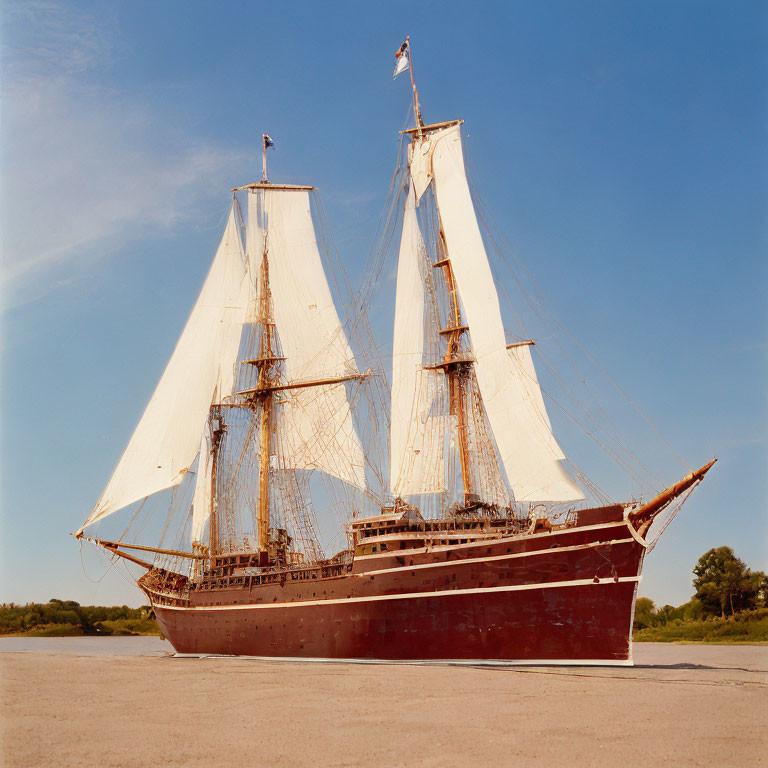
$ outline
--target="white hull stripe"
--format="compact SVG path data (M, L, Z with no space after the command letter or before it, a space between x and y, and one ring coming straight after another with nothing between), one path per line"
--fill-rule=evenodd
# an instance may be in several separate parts
M335 599L272 603L244 604L205 606L181 606L153 605L161 611L168 610L194 612L246 610L295 608L355 603L457 596L462 595L495 593L584 586L604 586L609 584L640 581L640 576L599 579L596 583L593 579L587 579L497 587L476 588L370 596L352 597Z
M517 553L483 557L448 560L432 563L409 565L404 565L392 568L387 568L362 572L352 575L356 576L366 576L390 573L410 571L429 568L444 567L504 560L574 551L585 549L631 543L635 540L631 538L617 540L593 542L586 544L574 545L566 547L549 548ZM410 554L408 550L403 550L401 556L406 556Z
M483 538L464 544L442 545L402 550L366 555L355 555L355 560L361 560L385 557L400 556L404 553L415 554L449 550L453 551L457 549L491 545L496 545L534 539L539 536L552 536L577 533L620 526L629 527L625 521L619 521L608 523L551 531L544 534L519 534L511 537L497 538ZM396 535L391 537L376 537L376 542L400 540ZM429 538L440 539L439 532L417 537L418 538ZM367 539L358 541L358 545L365 545L370 541ZM372 538L369 543L374 543Z
M185 659L222 659L301 663L377 664L424 666L530 666L540 667L545 666L633 666L632 659L507 659L502 660L490 659L402 659L334 658L236 655L227 654L181 653L176 652L170 658Z

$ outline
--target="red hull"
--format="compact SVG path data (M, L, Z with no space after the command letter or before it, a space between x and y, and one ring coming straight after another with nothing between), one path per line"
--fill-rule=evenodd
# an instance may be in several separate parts
M309 580L288 578L283 583L194 591L184 600L165 600L147 587L160 627L179 653L347 659L418 660L471 660L629 663L631 655L631 629L635 597L645 546L630 524L615 518L597 524L525 535L357 557L349 574Z

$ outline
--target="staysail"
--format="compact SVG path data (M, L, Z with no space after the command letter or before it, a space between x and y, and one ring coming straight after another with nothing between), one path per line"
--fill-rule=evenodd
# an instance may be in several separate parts
M410 171L418 197L432 182L448 254L461 301L464 319L469 329L478 385L498 450L516 501L571 501L584 499L583 493L562 467L563 454L552 433L528 348L521 352L507 349L497 293L474 210L464 168L459 121L431 132L427 126L420 138L414 132L410 154Z
M99 500L81 529L140 499L180 483L199 452L201 436L215 390L223 397L232 393L234 366L249 294L246 265L233 205L220 245L205 283L169 362L115 470Z
M426 262L426 254L416 215L414 190L410 188L406 202L398 263L393 352L393 372L391 402L391 434L390 487L395 496L445 492L444 438L447 426L445 413L447 396L445 378L441 373L423 367L424 345L424 279L422 271Z
M192 515L191 542L202 542L204 528L210 517L210 509L212 501L212 471L213 467L212 454L211 425L209 418L205 425L201 439L200 444L196 481L193 499Z

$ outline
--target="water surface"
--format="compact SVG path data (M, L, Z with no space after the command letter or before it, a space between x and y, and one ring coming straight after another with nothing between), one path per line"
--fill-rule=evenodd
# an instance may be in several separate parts
M0 652L33 652L51 654L106 655L153 656L174 653L172 645L162 638L154 636L116 636L100 637L79 636L75 637L8 637L0 638Z
M768 645L728 645L653 643L633 643L633 657L636 667L663 669L687 668L734 669L768 672ZM170 642L155 636L112 636L104 637L80 636L76 637L0 637L0 652L58 654L89 656L161 656L175 652ZM582 673L600 675L600 665L591 668L582 666ZM569 667L561 667L564 673Z

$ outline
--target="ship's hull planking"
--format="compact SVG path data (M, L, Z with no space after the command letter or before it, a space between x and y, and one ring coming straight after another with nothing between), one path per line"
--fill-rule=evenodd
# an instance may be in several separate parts
M599 523L525 535L357 556L346 574L306 579L308 572L288 571L281 582L255 585L248 581L231 588L191 590L185 599L166 597L142 584L153 604L162 631L179 653L337 659L402 660L487 660L515 662L631 662L631 626L645 548L643 539L614 509L614 518Z

